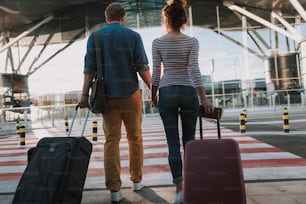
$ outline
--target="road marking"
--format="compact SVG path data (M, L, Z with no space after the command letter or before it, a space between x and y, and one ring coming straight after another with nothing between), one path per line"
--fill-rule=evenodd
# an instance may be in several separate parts
M237 133L223 127L221 127L221 134L223 138L232 138L238 142L240 148L243 168L244 169L245 179L256 179L256 169L258 169L258 179L271 177L274 178L276 173L279 179L287 178L292 174L281 169L289 167L296 168L306 168L306 160L300 157L277 148L250 137L246 134ZM27 153L28 149L35 146L40 138L45 137L66 136L65 130L60 128L54 128L33 130L33 132L27 134L26 147L19 146L19 137L4 138L0 140L0 183L6 181L11 181L15 182L12 188L16 187L18 181L26 167L27 161ZM168 149L161 121L159 117L151 117L143 119L144 167L144 178L148 175L155 175L158 180L155 181L157 185L163 181L171 181L167 155L168 155ZM98 131L98 141L92 141L91 128L89 125L85 132L85 136L93 143L93 150L87 175L88 181L92 178L101 178L104 176L103 157L104 143L105 139L101 127ZM122 168L121 173L123 178L128 178L129 172L128 149L126 135L123 127L120 147L121 162ZM212 122L203 121L204 131L204 139L217 138L216 124ZM71 134L76 135L81 131L81 125L76 125ZM196 139L199 139L199 127L197 127L196 135ZM268 175L263 176L262 169L267 169L266 174ZM281 171L277 172L278 167Z

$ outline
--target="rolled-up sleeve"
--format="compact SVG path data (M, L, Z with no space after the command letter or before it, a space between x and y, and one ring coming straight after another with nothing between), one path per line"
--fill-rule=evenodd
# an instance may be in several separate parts
M147 56L144 47L143 42L140 35L137 32L136 36L135 47L135 55L136 61L135 68L138 73L141 70L148 70L150 69Z
M87 47L84 62L84 68L83 73L85 74L89 74L96 73L96 61L95 46L94 35L95 34L91 33L87 41Z

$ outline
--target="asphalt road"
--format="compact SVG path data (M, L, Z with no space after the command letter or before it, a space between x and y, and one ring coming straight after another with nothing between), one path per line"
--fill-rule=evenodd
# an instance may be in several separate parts
M300 156L306 159L306 111L301 108L297 107L293 108L288 108L289 128L289 133L285 133L283 129L283 121L282 117L284 112L282 107L279 107L275 109L269 108L255 108L247 109L246 126L246 134L265 143L267 143L284 150ZM240 114L243 110L235 109L237 110L225 110L223 116L221 120L221 125L236 132L240 132Z

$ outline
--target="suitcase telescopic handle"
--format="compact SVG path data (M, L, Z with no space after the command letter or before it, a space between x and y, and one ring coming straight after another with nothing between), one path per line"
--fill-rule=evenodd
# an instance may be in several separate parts
M218 138L221 139L220 123L220 114L221 114L220 112L221 110L217 108L215 108L214 111L216 115L217 124ZM203 116L199 115L199 120L200 136L201 141L203 138L203 130L202 121L202 117Z
M76 105L73 115L71 123L71 127L69 129L68 136L71 136L72 128L74 124L75 118L76 118L79 107L79 105ZM81 133L81 137L85 136L84 135L85 130L87 121L89 116L90 110L88 109L86 114L85 117L84 123L82 129Z
M220 118L221 112L220 114L221 110L219 109L215 109L216 114L217 116L216 115L217 119L217 124L218 138L221 139L221 135L220 124Z
M200 134L200 138L202 141L203 137L203 132L202 127L203 129L202 124L202 118L199 114L199 122Z

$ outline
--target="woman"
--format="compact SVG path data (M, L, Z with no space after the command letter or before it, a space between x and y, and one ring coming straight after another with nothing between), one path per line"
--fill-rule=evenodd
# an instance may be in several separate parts
M162 11L163 22L167 32L168 33L163 36L154 40L152 44L153 67L152 82L152 105L159 107L160 115L162 119L166 135L169 153L168 160L173 178L173 182L176 186L176 197L174 203L182 203L183 199L182 184L183 180L182 169L182 161L180 147L180 140L178 122L180 116L182 128L182 142L184 147L187 142L195 139L195 132L199 102L198 96L199 96L201 105L204 106L205 111L209 112L213 111L213 106L206 98L206 94L203 85L201 74L198 63L199 44L197 39L184 34L180 31L187 22L187 16L184 7L186 3L181 0L173 0L166 5ZM157 90L159 93L159 97L157 97Z

